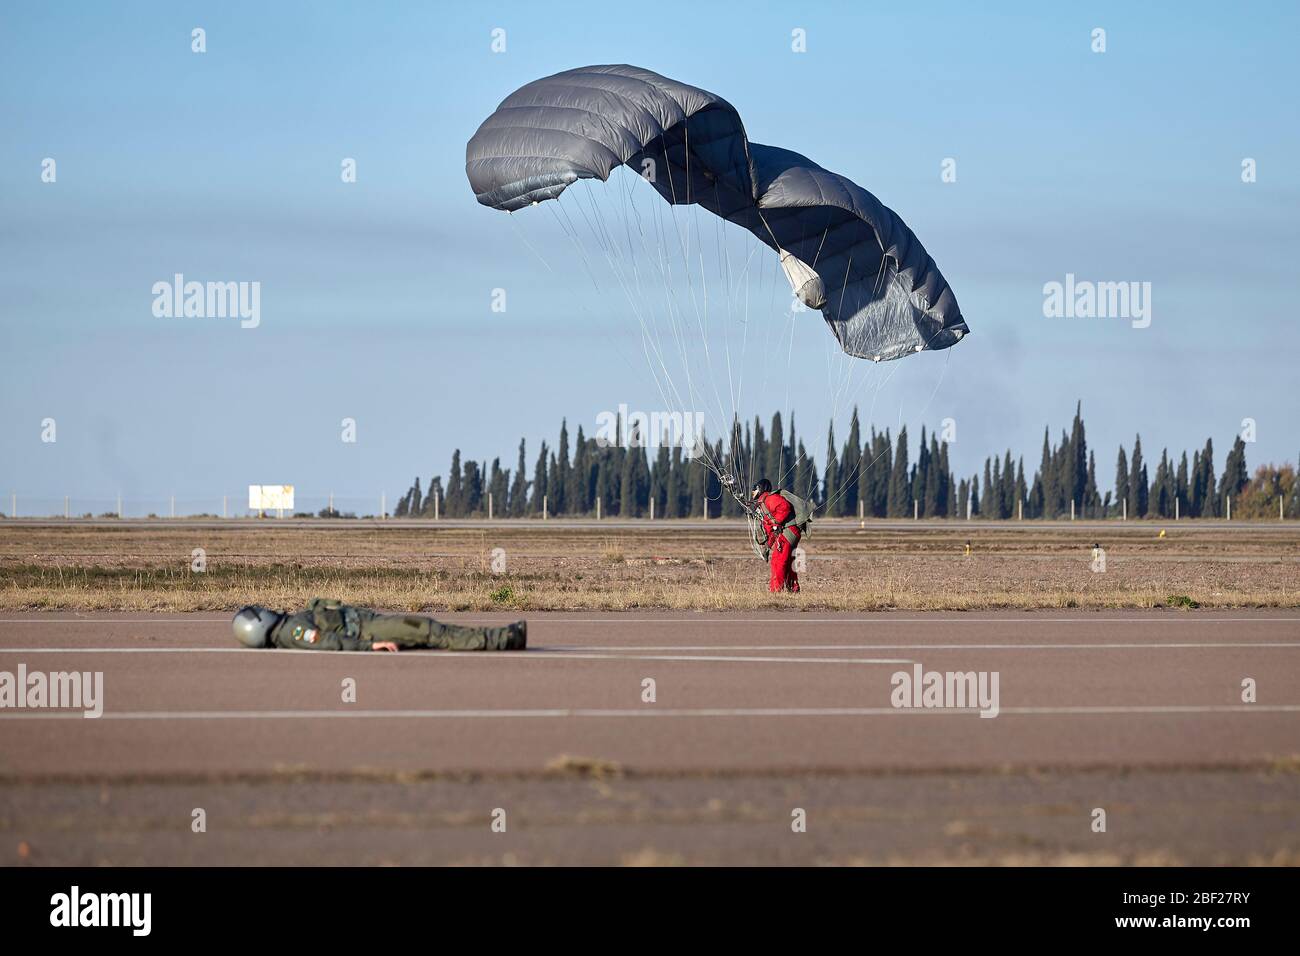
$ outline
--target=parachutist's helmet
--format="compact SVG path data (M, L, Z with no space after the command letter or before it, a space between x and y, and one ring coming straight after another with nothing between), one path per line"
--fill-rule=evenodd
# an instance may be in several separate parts
M751 497L755 499L763 495L771 493L772 489L772 484L767 478L761 478L754 486Z
M244 606L233 618L232 627L237 640L248 648L263 648L268 645L271 631L282 618L282 614L260 606Z

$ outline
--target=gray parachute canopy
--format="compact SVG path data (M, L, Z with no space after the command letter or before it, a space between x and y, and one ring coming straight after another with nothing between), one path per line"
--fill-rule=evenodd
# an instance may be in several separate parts
M647 179L670 204L696 204L742 227L777 252L795 293L810 307L819 309L845 352L857 357L888 361L920 350L949 348L969 332L951 289L922 245L902 220L866 190L793 151L750 142L736 109L715 94L627 64L582 67L532 82L508 96L467 143L466 172L479 203L510 212L557 196L579 178L607 179L614 167L626 165Z

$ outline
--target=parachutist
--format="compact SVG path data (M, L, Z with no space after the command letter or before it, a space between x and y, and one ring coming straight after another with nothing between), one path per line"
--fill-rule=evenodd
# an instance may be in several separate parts
M751 496L761 523L761 534L765 537L761 549L762 555L770 564L769 592L789 591L797 593L800 589L798 578L793 566L794 552L812 517L812 508L809 502L783 490L773 490L772 482L764 478L755 483Z

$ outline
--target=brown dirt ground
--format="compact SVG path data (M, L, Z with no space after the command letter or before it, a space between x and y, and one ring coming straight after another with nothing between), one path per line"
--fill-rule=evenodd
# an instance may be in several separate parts
M729 609L794 608L824 610L1156 607L1170 605L1224 607L1300 605L1300 525L1013 522L892 522L820 521L806 542L808 562L801 595L774 597L766 593L766 569L749 549L744 524L733 521L610 524L523 521L473 526L444 523L200 522L182 520L96 524L0 522L0 607L10 609L218 610L253 602L286 607L325 594L353 602L404 610ZM1107 550L1107 573L1090 572L1090 550L1095 540ZM504 548L508 569L499 575L490 569L493 549ZM191 571L192 553L199 547L206 553L206 571Z

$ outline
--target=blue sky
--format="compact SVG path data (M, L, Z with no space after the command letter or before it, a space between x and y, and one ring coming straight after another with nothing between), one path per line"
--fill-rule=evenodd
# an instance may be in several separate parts
M1111 482L1116 444L1140 432L1148 458L1215 440L1219 463L1244 417L1258 422L1249 462L1294 460L1300 445L1292 307L1300 288L1296 5L1288 3L1216 4L924 4L656 4L648 8L515 4L152 3L11 5L0 14L0 355L0 491L37 510L104 508L119 491L143 509L211 510L252 483L294 483L302 494L391 502L417 474L445 473L452 449L512 465L519 438L552 440L561 416L591 431L601 410L662 407L624 298L600 298L536 209L508 218L476 203L463 174L464 143L503 97L531 79L587 63L630 62L719 93L737 107L753 140L792 148L864 185L909 222L953 286L973 334L952 350L846 374L819 319L750 306L751 360L769 379L745 392L741 413L763 415L791 404L820 463L828 417L859 396L879 427L957 421L954 462L967 473L1007 446L1036 465L1044 424L1059 432L1081 399L1103 483ZM237 320L155 318L151 286L179 272L192 279L261 282L261 325L241 330ZM1042 286L1070 273L1087 280L1152 282L1152 325L1141 330L1120 319L1045 319ZM344 157L357 159L358 182L339 181ZM206 29L207 53L190 52L192 28ZM491 312L491 289L507 289L507 312ZM1258 182L1241 182L1243 158L1257 160ZM357 442L341 442L341 419L356 419ZM807 53L791 52L792 29L807 31ZM940 163L955 158L957 182L941 183ZM1090 51L1093 28L1106 29L1106 53ZM57 161L57 183L40 181L44 158ZM491 52L492 29L506 30L506 53ZM43 419L56 420L57 442L41 441Z

